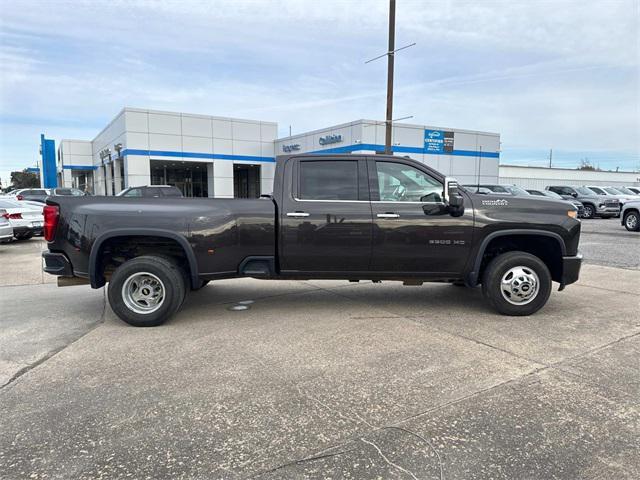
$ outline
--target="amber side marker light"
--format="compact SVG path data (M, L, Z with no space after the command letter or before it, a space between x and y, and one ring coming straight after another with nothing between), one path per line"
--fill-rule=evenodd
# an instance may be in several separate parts
M577 218L577 211L573 210L571 211L567 211L567 215L572 218Z

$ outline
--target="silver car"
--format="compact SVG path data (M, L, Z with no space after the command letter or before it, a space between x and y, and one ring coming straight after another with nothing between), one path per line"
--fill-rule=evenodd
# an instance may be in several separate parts
M13 238L14 233L13 232L13 228L9 221L9 215L5 209L0 209L0 242L4 242L9 241Z

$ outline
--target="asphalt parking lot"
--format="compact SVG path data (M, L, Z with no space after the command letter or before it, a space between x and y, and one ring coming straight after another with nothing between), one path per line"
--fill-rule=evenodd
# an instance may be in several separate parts
M0 478L416 478L634 479L640 477L640 247L640 234L626 232L617 219L584 221L581 248L586 260L579 283L553 294L547 306L532 318L499 317L485 306L480 291L436 284L408 288L395 283L308 281L269 282L250 279L219 281L191 294L181 311L164 327L136 330L117 320L106 303L103 291L82 286L58 288L40 270L41 239L0 246L0 419ZM251 301L248 311L228 310L240 301Z

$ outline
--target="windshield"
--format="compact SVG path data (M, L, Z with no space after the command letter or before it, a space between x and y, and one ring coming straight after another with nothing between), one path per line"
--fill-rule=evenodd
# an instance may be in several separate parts
M547 196L553 198L559 199L563 199L563 197L555 192L551 191L544 191L543 193Z
M626 187L616 187L616 191L617 190L624 194L631 195L636 195L636 193Z
M597 194L602 195L607 195L607 193L602 189L598 187L596 187L590 186L592 187L587 187L588 189Z
M519 196L529 196L530 194L524 189L520 187L515 185L505 187L514 195Z
M583 195L594 195L595 193L595 192L585 187L578 187L574 189L580 194Z
M608 193L612 195L620 195L621 193L621 192L613 188L609 187L603 189Z

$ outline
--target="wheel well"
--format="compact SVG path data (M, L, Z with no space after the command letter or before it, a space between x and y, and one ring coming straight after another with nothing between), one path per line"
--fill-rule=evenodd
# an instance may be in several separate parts
M635 212L636 214L640 213L640 211L636 208L628 208L624 211L624 215L626 218L626 215L632 212Z
M552 279L557 282L560 282L562 278L562 253L561 246L556 238L539 235L507 235L492 239L484 250L478 278L481 283L484 271L492 259L503 253L514 251L523 251L534 255L542 260L550 271Z
M108 238L100 245L95 264L96 278L99 286L104 285L116 268L125 262L136 257L147 255L161 256L173 260L185 273L191 284L191 271L187 255L184 249L177 241L170 238L155 236L148 236L128 235Z

